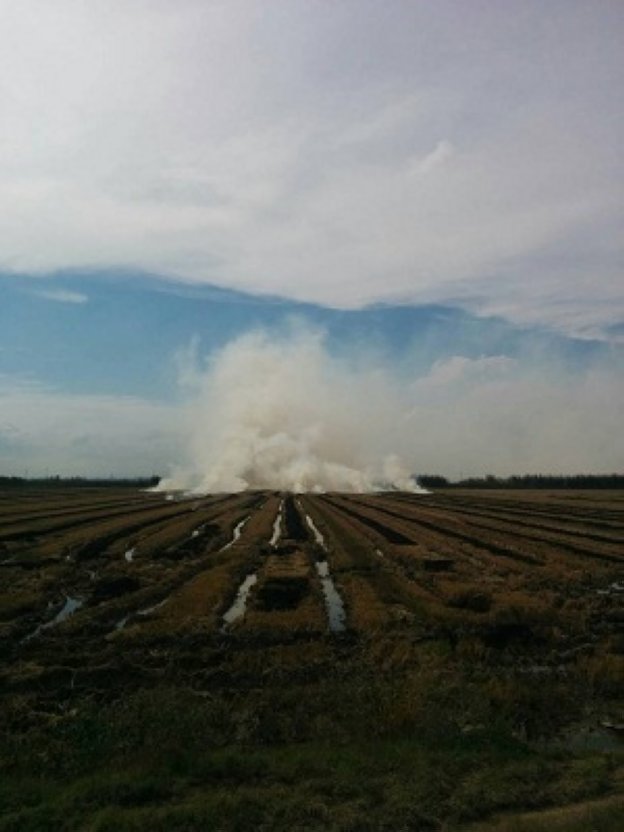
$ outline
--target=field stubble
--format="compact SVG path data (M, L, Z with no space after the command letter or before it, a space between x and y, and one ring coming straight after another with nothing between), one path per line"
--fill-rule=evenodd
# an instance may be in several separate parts
M450 491L419 497L406 494L298 496L261 492L173 500L133 490L66 490L0 494L0 613L2 769L7 781L0 830L54 828L59 829L210 828L211 817L220 819L214 828L321 829L449 829L503 811L537 808L618 793L623 758L617 732L624 720L624 493Z

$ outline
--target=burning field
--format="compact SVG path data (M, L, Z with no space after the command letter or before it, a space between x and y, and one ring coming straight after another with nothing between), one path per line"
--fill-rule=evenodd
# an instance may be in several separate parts
M441 829L486 818L502 810L534 809L593 798L611 800L621 778L624 662L624 497L621 492L494 492L453 490L427 495L405 493L297 495L264 491L181 499L127 489L10 490L0 494L0 533L3 769L13 777L0 829L34 829L43 817L57 818L56 828L195 828L245 828L240 813L256 828ZM51 784L33 794L23 779L34 777ZM148 793L127 797L134 777ZM105 794L88 801L79 789Z

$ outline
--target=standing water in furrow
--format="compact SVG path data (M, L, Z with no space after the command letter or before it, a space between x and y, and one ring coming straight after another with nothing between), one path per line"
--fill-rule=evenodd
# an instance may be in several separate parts
M149 607L139 610L135 613L140 616L145 616L149 615L153 612L162 607L169 601L169 595L167 597Z
M135 612L131 612L126 615L116 623L115 628L117 630L123 629L130 618L137 616L143 617L148 616L152 613L165 605L169 599L169 595L160 601L146 608L140 609Z
M306 521L309 527L313 533L316 543L323 549L327 552L327 546L324 539L323 535L314 523L314 522L310 516L306 514Z
M66 596L65 604L53 619L45 623L38 626L34 631L23 638L21 642L26 642L35 637L41 632L45 630L53 627L69 618L74 612L82 607L84 603L82 599Z
M241 535L242 530L245 525L249 519L249 516L238 523L234 529L232 539L226 544L222 547L220 551L224 551L228 549L238 541Z
M233 603L223 616L224 630L235 621L243 616L246 610L247 599L252 587L257 581L257 576L255 572L247 575L239 587L235 599Z
M239 587L236 594L234 601L223 617L223 624L222 631L226 631L231 624L245 614L248 597L252 588L258 581L256 572L247 575ZM281 524L283 501L280 504L273 526L273 533L270 542L271 547L275 547L281 535Z
M330 630L333 632L341 632L345 630L346 615L342 599L337 590L329 573L329 566L328 561L316 561L315 566L320 579L325 601Z
M283 499L280 503L276 517L273 526L273 532L272 536L270 540L270 546L275 547L281 535L282 514L283 506Z
M343 602L329 573L329 565L327 560L316 561L315 567L320 579L326 606L330 629L334 632L342 632L345 628L346 615ZM309 515L304 513L307 524L314 536L316 544L327 552L328 548L323 535ZM299 510L303 510L301 504L298 503Z

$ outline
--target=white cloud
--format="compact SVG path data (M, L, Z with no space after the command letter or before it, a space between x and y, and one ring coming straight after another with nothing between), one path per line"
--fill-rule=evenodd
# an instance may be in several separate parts
M25 382L5 376L0 378L0 465L3 473L22 474L26 469L31 476L50 474L98 476L151 474L179 455L180 408L127 396L83 395L62 393L32 382Z
M52 289L48 290L40 290L32 292L32 294L45 299L63 303L76 304L85 304L88 300L88 296L83 293L61 289Z
M426 377L420 379L415 383L428 390L430 387L437 388L451 383L464 382L468 383L507 375L518 365L516 360L504 355L482 357L478 359L471 359L464 356L457 355L450 358L436 361Z
M425 175L444 163L453 156L454 152L453 144L446 140L441 140L436 145L434 149L423 157L412 160L409 166L408 171L409 175L416 176L420 176Z
M624 436L619 425L624 402L624 374L621 368L598 367L573 375L555 367L529 371L513 360L503 356L472 360L462 356L455 356L449 360L435 364L428 375L414 381L410 391L411 409L405 427L410 426L413 439L413 453L421 471L441 472L448 476L526 473L620 472L624 467Z
M481 310L595 335L624 318L621 272L621 157L618 137L623 113L617 99L622 69L620 44L624 18L617 6L562 5L544 15L541 3L531 2L512 12L487 3L467 17L460 2L382 4L371 0L319 6L295 0L266 10L254 2L94 2L26 0L0 4L0 116L4 127L0 139L0 268L47 271L68 266L133 265L182 278L349 307L384 299L443 300L453 298Z

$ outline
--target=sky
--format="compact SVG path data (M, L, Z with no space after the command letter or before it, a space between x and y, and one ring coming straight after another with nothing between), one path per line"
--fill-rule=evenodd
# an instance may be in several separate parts
M260 327L288 349L287 328L311 327L321 332L327 356L377 367L410 395L397 406L397 444L413 470L460 474L623 469L624 443L618 421L624 402L624 333L622 105L624 6L619 0L450 1L312 0L106 0L0 0L0 473L161 473L185 455L185 418L191 395L184 379L190 353L203 369L231 342Z

